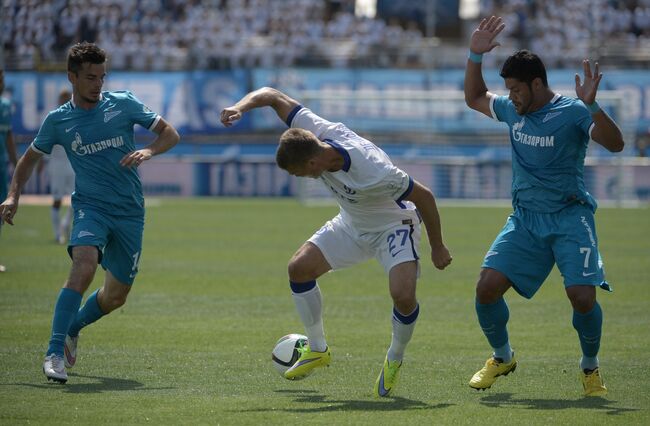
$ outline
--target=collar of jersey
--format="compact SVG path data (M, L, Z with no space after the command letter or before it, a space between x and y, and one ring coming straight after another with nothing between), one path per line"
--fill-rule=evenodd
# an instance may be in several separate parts
M324 142L327 143L334 148L343 156L344 160L344 164L342 168L343 171L348 172L350 168L351 164L351 159L349 154L341 145L334 141L329 139L325 139Z
M77 106L74 100L74 95L73 95L70 100L70 102L73 108L77 109ZM101 93L100 92L100 97L98 102L97 105L104 100L103 94Z

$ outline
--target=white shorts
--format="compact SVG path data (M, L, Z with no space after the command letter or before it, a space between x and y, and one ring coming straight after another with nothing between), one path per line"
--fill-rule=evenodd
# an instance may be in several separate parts
M50 181L51 193L54 199L59 200L66 196L70 195L74 190L75 177L73 172L69 173L65 172L50 172Z
M360 234L347 224L338 215L320 228L308 241L314 244L318 247L333 270L340 269L360 263L374 257L378 260L388 274L393 267L399 264L419 259L419 248L421 233L421 227L420 223L412 224L400 224L381 232Z

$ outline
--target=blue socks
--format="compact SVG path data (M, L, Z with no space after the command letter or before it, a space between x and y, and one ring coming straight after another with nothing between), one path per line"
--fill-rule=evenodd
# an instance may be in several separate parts
M76 337L82 328L100 319L104 314L101 310L97 299L98 291L100 290L97 290L91 294L86 301L85 305L78 311L67 333L72 337Z
M63 357L64 351L64 344L70 325L73 321L81 303L82 295L76 291L66 288L62 288L59 294L55 307L52 324L52 331L48 349L46 355L54 354Z
M506 301L502 298L492 304L481 304L476 301L476 309L480 326L493 349L495 358L500 358L507 363L511 361L512 351L509 343L506 325L509 318L509 312ZM596 302L592 310L584 315L574 310L573 317L573 326L578 334L583 355L580 364L581 369L593 370L598 367L598 355L602 330L603 315L600 305Z
M508 307L503 297L493 304L482 304L477 301L475 305L479 323L489 343L494 350L494 357L502 359L504 363L509 363L512 358L512 351L509 342L507 330L506 326L509 318L509 312Z
M598 367L598 360L597 356L599 349L602 330L603 315L600 305L596 301L593 308L589 313L582 314L574 310L573 315L573 326L578 334L583 355L580 365L581 369L587 369L592 370Z

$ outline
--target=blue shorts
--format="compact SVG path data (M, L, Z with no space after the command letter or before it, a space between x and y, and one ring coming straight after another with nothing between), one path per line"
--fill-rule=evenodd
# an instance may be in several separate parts
M138 272L138 266L141 254L144 225L144 216L114 216L95 210L84 207L74 209L74 220L68 250L71 257L73 246L96 246L99 251L99 261L103 269L110 271L113 276L121 282L128 285L132 284Z
M555 213L540 213L518 208L508 218L504 227L491 246L484 259L482 267L494 269L504 274L512 282L516 292L529 299L533 297L556 264L564 279L564 286L583 285L599 286L610 290L604 279L603 263L599 252L593 212L590 206L575 204Z

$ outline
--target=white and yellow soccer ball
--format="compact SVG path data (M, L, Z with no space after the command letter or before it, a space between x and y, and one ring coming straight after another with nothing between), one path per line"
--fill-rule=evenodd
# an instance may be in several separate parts
M294 334L296 333L283 336L277 342L272 352L272 359L273 365L280 375L284 377L284 373L297 361L301 354L299 349L308 345L308 338L301 334Z

